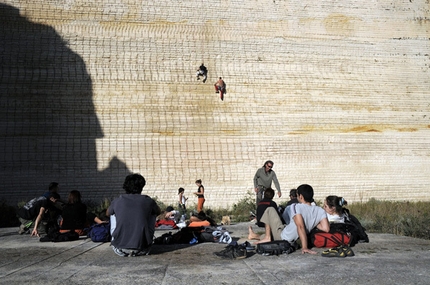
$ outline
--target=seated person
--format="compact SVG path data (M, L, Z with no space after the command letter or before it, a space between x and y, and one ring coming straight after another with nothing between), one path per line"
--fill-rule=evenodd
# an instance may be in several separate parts
M111 228L112 238L111 245L114 252L118 255L123 257L132 256L148 255L152 246L155 230L155 223L156 217L162 212L157 204L151 197L141 194L146 182L143 176L139 174L130 174L125 179L123 187L126 193L113 200L108 209L106 214L111 218Z
M290 220L287 225L283 224L277 210L271 207L267 208L262 216L261 221L265 223L265 235L263 239L249 227L249 232L248 239L256 239L260 241L256 243L270 242L273 235L273 240L287 240L294 247L298 239L300 239L303 254L307 253L314 254L318 253L308 248L308 244L307 235L312 229L316 227L324 232L329 232L330 228L326 213L321 207L311 205L314 193L313 189L310 185L304 184L298 187L297 190L299 204L294 204L289 207L289 216Z
M290 192L290 196L289 194L290 199L287 203L286 206L288 206L295 203L299 203L297 199L297 189L291 189Z
M278 208L276 203L273 200L274 194L275 196L275 192L272 188L268 188L264 191L264 195L262 200L258 203L257 208L257 215L256 219L257 219L256 225L259 227L265 227L264 223L260 221L262 216L264 212L268 207L272 207L276 209Z
M87 206L81 202L81 196L80 191L74 190L69 193L67 204L63 208L60 223L60 233L64 233L68 232L72 230L79 234L81 236L87 233L83 230L89 226L87 222Z
M59 194L55 192L51 192L48 198L41 196L33 199L28 202L22 207L18 210L17 214L19 219L21 223L19 231L19 234L23 234L29 232L30 227L35 226L31 232L31 236L35 236L39 237L41 233L47 232L43 227L42 222L47 212L49 218L49 212L52 211L56 212L55 204L60 198Z
M204 213L206 212L201 211L197 214L195 214L193 213L190 218L189 221L188 227L192 227L213 226L217 226L217 223L211 218Z
M168 206L165 211L164 211L159 215L157 216L156 221L155 227L159 229L176 229L179 227L175 224L179 223L180 216L180 212L175 210L174 210L172 206Z
M332 195L333 196L327 196L324 201L324 205L323 207L327 214L328 221L331 223L344 223L345 216L344 215L344 210L343 206L347 206L347 201L342 197L340 197Z

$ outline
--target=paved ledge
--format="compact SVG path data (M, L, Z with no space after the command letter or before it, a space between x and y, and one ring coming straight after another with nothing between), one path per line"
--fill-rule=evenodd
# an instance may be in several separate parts
M342 258L325 258L320 255L303 255L299 252L278 256L263 256L251 253L245 260L223 260L212 254L223 249L226 244L204 243L191 246L187 245L154 246L151 256L121 258L114 254L108 243L95 243L88 239L81 239L77 241L60 243L42 243L28 235L17 235L17 228L1 228L0 233L0 276L2 284L158 284L372 284L428 284L430 277L429 269L430 259L430 241L387 234L369 234L370 243L356 245L353 249L356 255L352 257ZM250 223L240 223L235 225L226 226L232 237L239 238L239 242L245 241ZM166 231L156 231L157 237ZM315 249L320 253L324 249Z

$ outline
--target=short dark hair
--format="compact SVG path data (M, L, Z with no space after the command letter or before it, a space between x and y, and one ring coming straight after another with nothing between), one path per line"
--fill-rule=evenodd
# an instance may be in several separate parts
M274 195L275 195L275 191L271 188L266 188L264 191L264 198L267 199L273 199Z
M269 162L273 167L274 163L274 162L270 160L268 160L264 163L263 167L265 167Z
M289 195L294 198L297 198L297 189L292 189L291 188L290 193Z
M146 184L146 180L145 179L141 174L135 173L136 174L131 174L127 176L126 176L125 180L123 184L123 188L126 192L128 194L141 194L143 188Z
M55 182L51 182L49 185L48 190L51 192L55 192L58 188L59 183Z
M313 202L313 197L314 193L313 189L310 185L306 184L301 184L297 189L297 195L302 195L305 201L310 203Z
M55 192L51 192L49 196L49 198L53 198L57 200L61 199L60 198L60 195L59 194Z
M178 194L180 194L180 193L185 191L185 189L181 187L178 189Z

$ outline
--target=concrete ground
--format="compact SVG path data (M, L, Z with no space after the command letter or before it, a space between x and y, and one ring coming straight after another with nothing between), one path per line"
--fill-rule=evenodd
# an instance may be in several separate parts
M212 254L225 248L225 244L213 243L204 243L193 245L184 245L154 246L151 255L147 256L122 258L114 254L108 243L95 243L88 239L62 243L40 242L38 238L17 234L17 228L1 228L0 233L0 279L2 284L158 284L312 284L430 284L430 241L388 234L369 234L370 243L356 245L353 249L356 256L344 258L327 258L320 255L323 249L316 249L319 255L302 255L299 250L289 255L271 256L263 256L250 251L247 258L239 260L224 260ZM243 243L246 239L248 226L252 223L240 223L226 227L232 237ZM166 231L157 231L155 236L159 236Z

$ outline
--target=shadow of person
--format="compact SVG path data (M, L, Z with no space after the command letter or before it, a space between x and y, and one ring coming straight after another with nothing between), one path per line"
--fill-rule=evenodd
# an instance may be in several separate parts
M81 190L85 198L94 199L109 195L101 184L107 185L113 180L118 186L109 188L117 193L125 176L130 173L124 163L113 162L122 169L108 169L98 172L97 165L96 139L103 137L103 132L95 110L92 95L92 81L82 58L68 47L66 43L52 27L32 22L20 15L18 8L5 4L0 4L0 119L1 123L0 158L0 194L15 202L31 196L40 194L47 189L36 189L53 181L59 181L63 193L67 187Z

